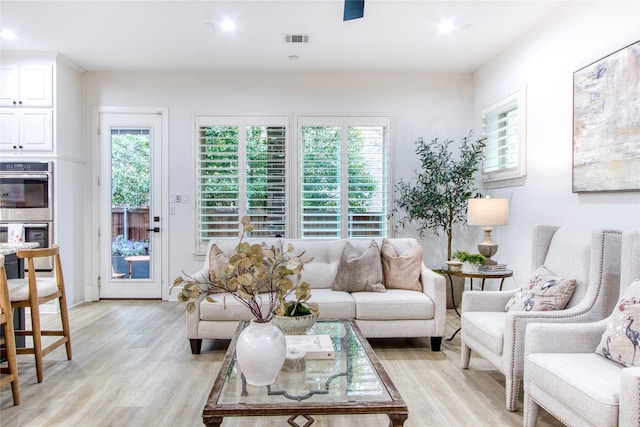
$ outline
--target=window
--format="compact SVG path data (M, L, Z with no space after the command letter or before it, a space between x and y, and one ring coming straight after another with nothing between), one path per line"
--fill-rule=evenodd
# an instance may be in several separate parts
M389 117L300 117L298 123L301 152L300 189L301 211L300 237L385 237L387 233L387 217L389 190Z
M197 117L198 173L197 179L198 209L197 215L198 237L198 251L204 251L211 238L238 237L239 230L238 225L240 218L245 215L250 216L254 228L251 237L284 236L286 226L286 161L288 118L201 117Z
M238 238L238 220L248 214L255 228L250 237L272 237L281 236L293 238L354 237L386 237L389 200L390 142L390 118L386 116L354 117L299 117L296 141L290 143L289 117L243 117L199 116L196 119L198 168L197 173L197 252L204 252L211 238Z
M486 138L485 157L482 170L485 188L494 188L521 184L526 174L525 115L525 93L524 89L507 97L493 105L483 110L483 133Z

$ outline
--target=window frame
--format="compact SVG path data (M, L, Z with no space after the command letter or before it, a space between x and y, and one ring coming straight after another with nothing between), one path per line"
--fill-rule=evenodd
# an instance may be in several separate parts
M488 189L523 185L526 177L526 87L524 86L482 110L482 136L488 138L487 133L487 119L490 117L495 117L508 112L512 110L512 105L515 101L517 112L518 121L517 128L518 130L517 155L516 167L504 168L489 172L484 171L484 165L486 161L486 156L481 169L483 186ZM485 155L487 150L492 148L491 145L492 141L487 138L485 149Z
M271 125L284 126L286 130L285 166L286 194L285 213L286 219L285 238L302 238L301 180L303 163L302 155L301 122L316 125L340 125L342 137L347 137L349 126L385 126L386 156L382 158L386 166L386 176L384 201L386 211L384 221L384 236L368 238L381 238L391 236L392 230L387 215L392 206L394 170L393 153L393 131L391 114L333 114L327 115L310 114L286 116L238 114L230 115L194 114L194 189L195 217L195 246L197 254L205 254L209 241L200 240L200 146L201 142L200 131L202 126L239 126L239 143L238 152L241 157L239 176L240 188L238 196L239 206L238 213L241 218L246 212L246 187L245 172L246 160L246 131L249 126L260 126ZM348 215L341 217L340 234L343 238L348 236ZM341 151L342 173L348 172L348 153L345 146ZM343 204L348 198L347 194L341 194ZM231 237L213 237L217 239L231 239ZM311 239L322 239L325 237L307 237Z
M302 143L303 145L302 126L339 126L341 130L341 176L347 176L347 180L341 183L341 206L348 207L341 212L340 231L339 229L340 238L351 238L349 234L348 189L348 132L350 126L386 126L386 163L387 167L386 186L386 196L385 200L386 206L384 235L376 237L353 237L366 239L390 237L391 232L390 221L387 217L392 205L393 189L393 145L392 118L390 114L381 114L323 115L312 114L308 115L296 115L294 120L295 124L295 143L296 175L292 182L291 190L296 196L296 200L302 200L301 192L303 157ZM301 203L296 203L294 207L295 223L294 231L296 238L302 238L302 209ZM308 237L308 239L330 239L339 237Z
M201 225L200 204L201 183L200 158L200 131L203 126L238 126L238 195L237 199L238 220L248 214L247 203L247 175L246 171L248 162L247 155L247 129L253 126L271 126L284 127L286 132L284 137L285 151L285 196L285 205L284 209L285 221L285 235L290 234L290 210L291 202L289 185L291 181L290 167L291 159L291 135L290 116L266 115L217 115L199 114L194 116L194 166L195 224L195 251L199 254L205 253L208 246L209 240L201 240L200 229ZM239 227L237 237L214 237L218 239L237 239L241 234Z

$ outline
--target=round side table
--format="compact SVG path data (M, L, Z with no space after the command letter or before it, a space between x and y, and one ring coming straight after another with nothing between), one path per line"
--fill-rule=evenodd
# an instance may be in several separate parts
M449 277L449 282L451 290L452 304L457 315L460 316L455 300L452 276L461 277L470 279L470 290L473 290L473 279L475 278L482 279L481 290L484 291L485 281L487 279L501 279L499 289L501 292L505 278L513 277L513 271L509 269L494 271L464 271L466 270L453 271L448 268L443 268L441 272ZM451 337L447 339L449 341L453 339L460 330L460 328L458 328Z

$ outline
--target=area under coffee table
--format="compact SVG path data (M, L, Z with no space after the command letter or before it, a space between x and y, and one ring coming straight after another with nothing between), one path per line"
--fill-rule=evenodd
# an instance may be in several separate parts
M313 415L366 414L385 414L389 416L391 426L402 426L408 417L407 406L356 324L351 320L318 321L307 334L330 335L335 351L335 359L322 359L306 358L306 371L298 381L285 373L280 374L276 383L268 387L256 387L246 384L237 367L235 353L237 337L248 322L240 322L228 349L203 411L203 422L208 426L220 426L225 416L239 417L254 416L289 416L288 423L294 427L302 419L307 427L313 423Z

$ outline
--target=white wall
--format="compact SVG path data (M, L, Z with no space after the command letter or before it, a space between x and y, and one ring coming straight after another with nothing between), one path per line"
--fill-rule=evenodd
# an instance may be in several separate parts
M510 225L494 228L494 240L500 244L495 258L510 265L515 271L514 280L504 285L508 287L524 285L535 266L531 265L531 233L533 224L547 224L593 228L640 229L640 192L596 193L572 193L572 110L573 72L599 59L640 39L640 2L570 2L537 30L474 73L474 119L479 120L482 109L512 92L523 84L527 86L527 177L525 186L494 190L489 193L496 197L510 198ZM483 232L477 229L478 240Z
M395 175L393 182L415 176L415 170L419 165L416 159L414 141L421 136L429 140L436 137L458 140L467 134L473 125L472 80L471 75L428 75L413 73L276 73L254 72L230 73L171 73L89 72L84 77L85 99L85 123L91 123L91 108L99 106L167 107L169 111L169 187L166 192L181 193L189 195L189 204L175 204L176 212L169 217L169 282L183 271L194 272L200 267L202 261L194 256L195 226L194 183L194 145L193 118L195 114L260 113L281 114L308 113L393 113L395 151L394 152ZM424 243L426 263L433 268L440 267L445 258L444 237L427 236ZM87 125L85 141L91 141L91 130ZM89 178L93 180L97 171L92 171Z

